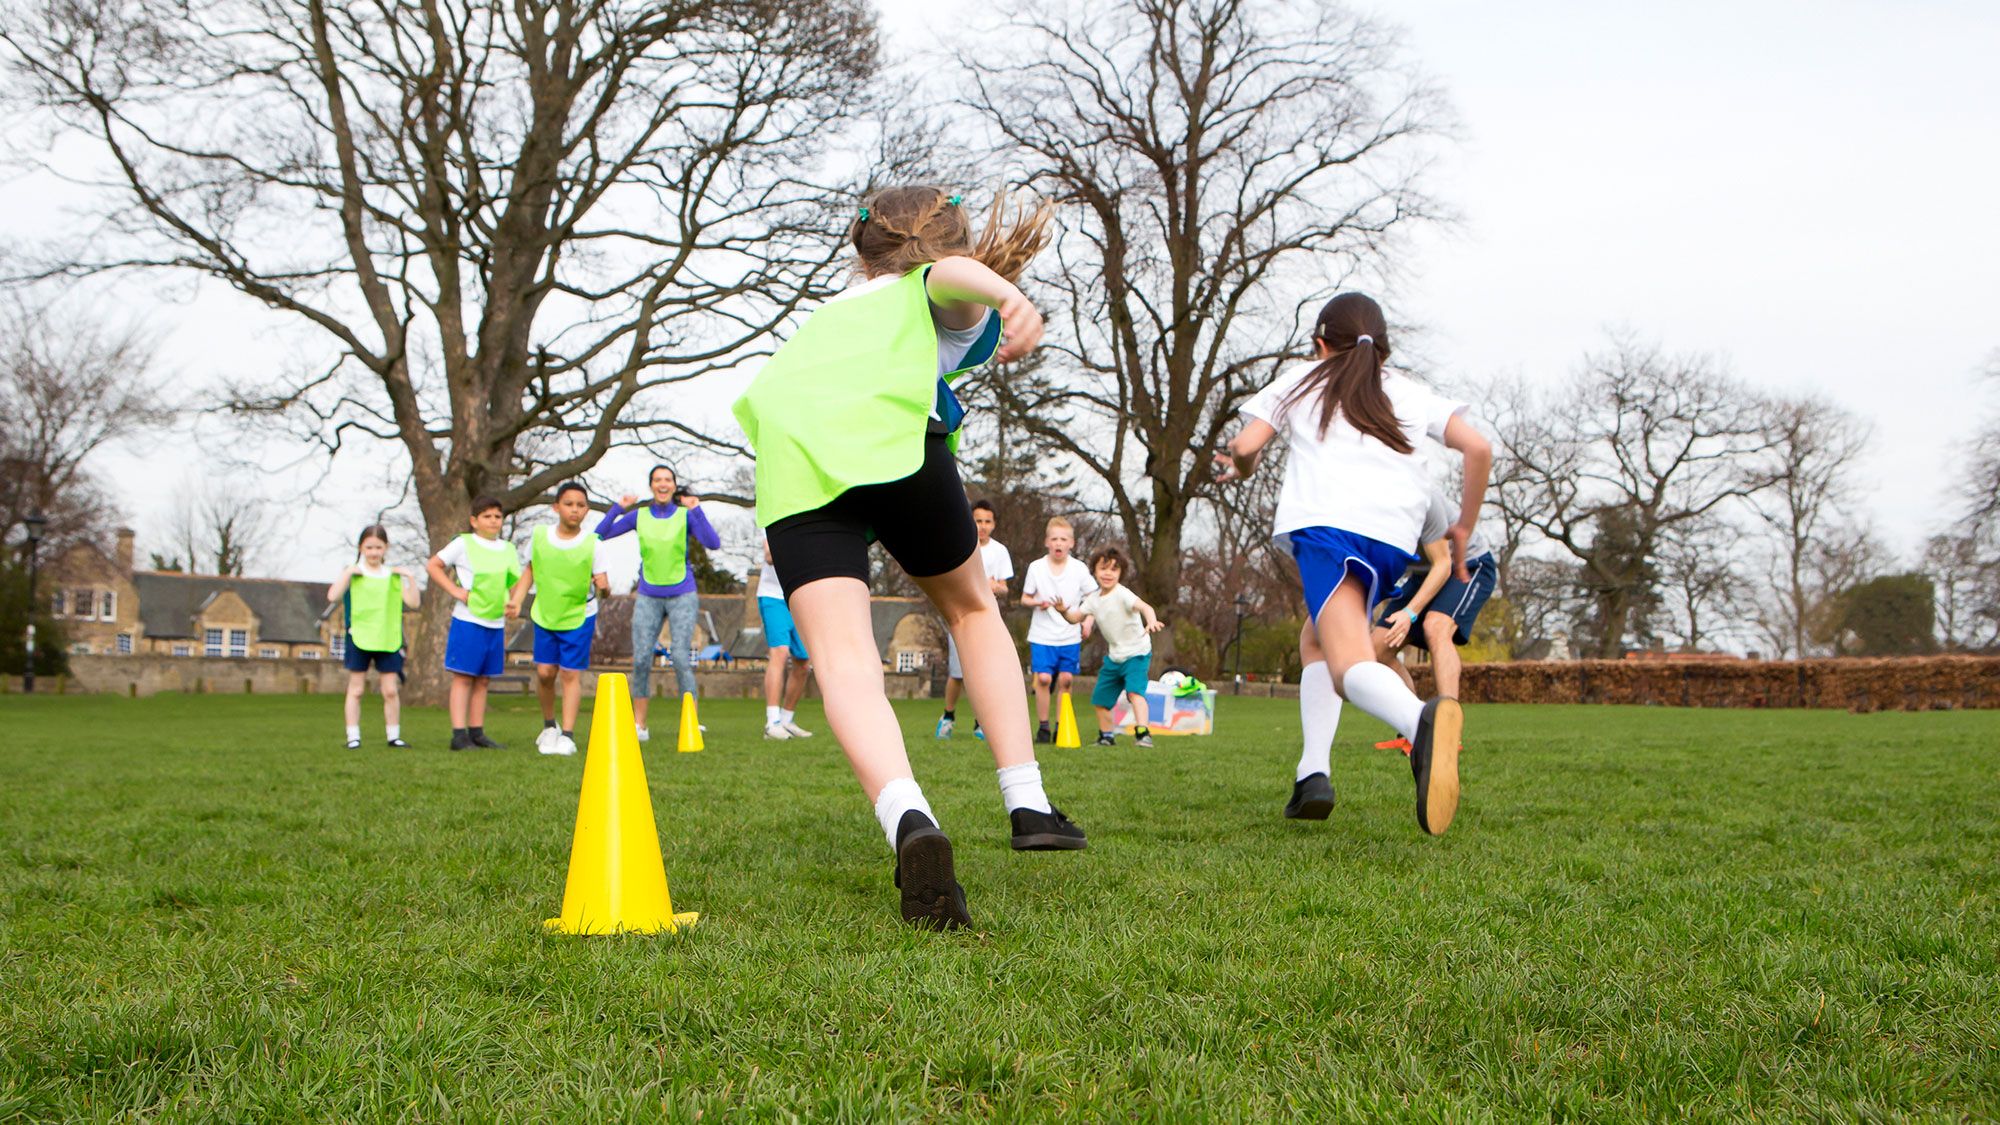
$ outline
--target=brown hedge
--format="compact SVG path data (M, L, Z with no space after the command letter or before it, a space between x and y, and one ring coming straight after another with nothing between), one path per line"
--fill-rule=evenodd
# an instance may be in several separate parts
M2000 657L1942 656L1892 659L1830 659L1780 662L1746 661L1579 661L1476 664L1464 668L1461 697L1468 702L1601 703L1712 707L1788 707L1841 708L1856 711L2000 708ZM1430 692L1430 667L1412 666L1421 694Z

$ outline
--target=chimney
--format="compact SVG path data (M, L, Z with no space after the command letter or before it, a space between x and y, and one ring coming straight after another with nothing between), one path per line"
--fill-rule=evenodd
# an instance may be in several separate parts
M133 530L128 528L118 528L115 533L116 539L114 562L120 570L128 574L132 572L134 561L134 544L135 534Z

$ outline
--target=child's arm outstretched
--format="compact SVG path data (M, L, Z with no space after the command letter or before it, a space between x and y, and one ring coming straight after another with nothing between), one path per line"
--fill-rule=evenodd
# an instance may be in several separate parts
M1263 451L1276 434L1275 428L1262 419L1251 418L1225 448L1214 455L1215 479L1219 482L1230 482L1244 479L1253 474L1260 463Z
M1476 526L1489 480L1493 457L1490 441L1460 415L1454 415L1446 424L1443 443L1463 456L1464 481L1459 519L1447 532L1455 574L1460 581L1470 581L1465 554L1471 530Z
M1163 623L1158 618L1156 612L1150 605L1143 600L1134 598L1134 605L1144 624L1146 632L1150 634L1160 632L1164 627Z
M1387 629L1387 639L1393 648L1400 649L1414 625L1422 616L1430 602L1442 588L1453 573L1448 538L1424 544L1422 549L1430 564L1430 569L1415 593L1394 622Z
M1043 333L1043 318L1016 285L971 257L953 256L941 259L930 268L925 279L927 293L945 327L961 330L977 325L988 307L998 311L1002 326L1002 341L994 356L996 362L1006 363L1022 358L1037 346Z

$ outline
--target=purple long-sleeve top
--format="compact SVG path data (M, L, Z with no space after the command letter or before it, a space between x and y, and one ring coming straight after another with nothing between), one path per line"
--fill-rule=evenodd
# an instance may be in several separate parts
M636 530L639 510L626 511L614 502L594 530L599 539L608 540ZM720 548L720 538L698 504L686 510L688 531L691 538L711 550ZM683 579L671 585L655 585L645 580L642 566L636 588L638 593L656 597L668 597L686 594L696 589L691 559ZM654 503L649 505L655 518L662 519L670 518L675 505Z

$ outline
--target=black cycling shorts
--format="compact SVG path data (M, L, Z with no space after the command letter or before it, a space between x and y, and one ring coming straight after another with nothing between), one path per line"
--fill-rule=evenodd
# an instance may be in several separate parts
M853 487L821 508L788 516L771 525L766 532L777 576L787 596L814 580L847 576L868 583L870 575L868 548L871 537L881 543L893 559L913 578L933 577L954 570L972 556L977 546L977 535L963 484L945 435L932 434L925 437L924 460L918 471L897 481Z

